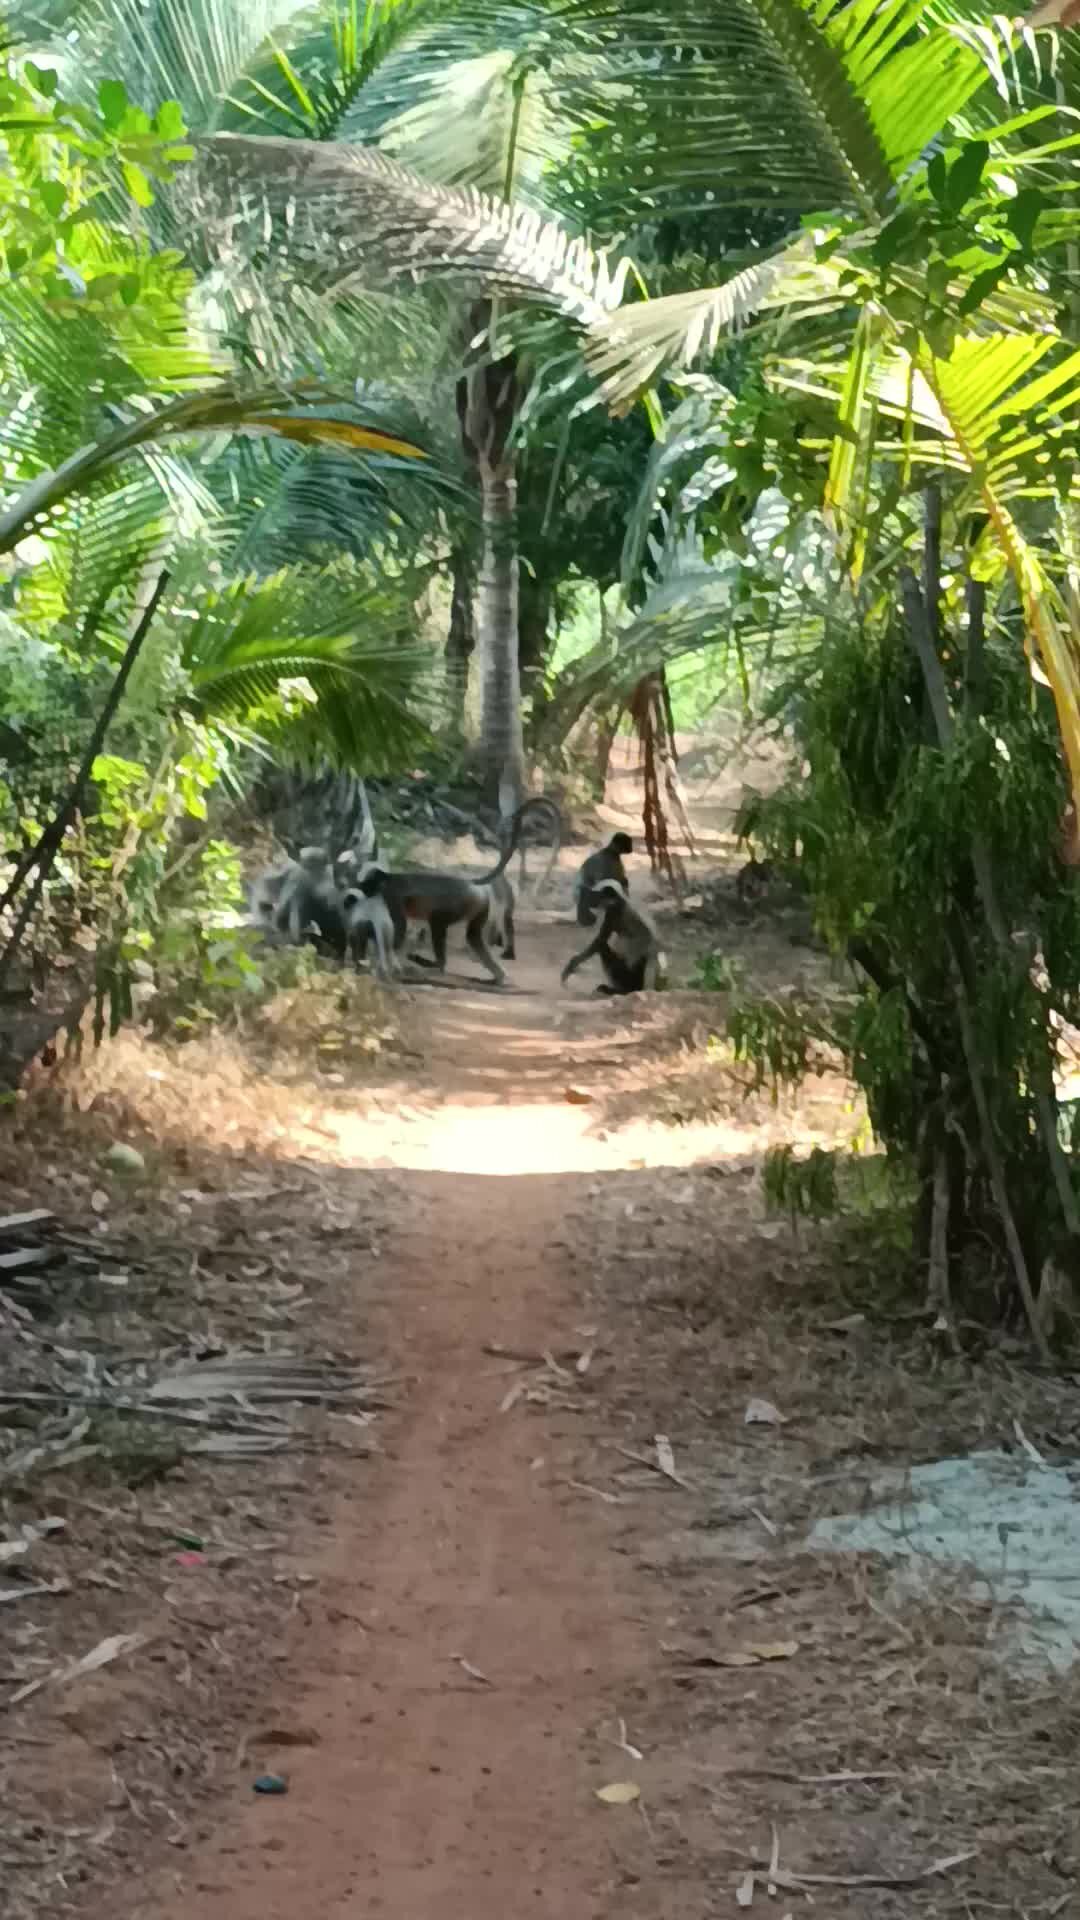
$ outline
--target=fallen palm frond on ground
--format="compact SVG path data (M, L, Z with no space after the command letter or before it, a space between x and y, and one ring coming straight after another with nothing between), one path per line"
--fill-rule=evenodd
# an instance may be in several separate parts
M228 1457L283 1450L302 1437L297 1414L302 1407L344 1408L355 1413L385 1404L374 1381L362 1372L289 1354L247 1354L238 1352L201 1361L185 1361L161 1373L150 1366L128 1369L100 1368L92 1385L85 1378L44 1389L9 1389L0 1383L0 1426L11 1408L43 1413L60 1403L69 1410L63 1418L45 1419L31 1444L0 1456L0 1481L24 1477L36 1468L67 1465L130 1451L134 1428L169 1426L165 1455L201 1454ZM149 1438L143 1450L151 1463L159 1450ZM110 1425L99 1416L118 1416Z

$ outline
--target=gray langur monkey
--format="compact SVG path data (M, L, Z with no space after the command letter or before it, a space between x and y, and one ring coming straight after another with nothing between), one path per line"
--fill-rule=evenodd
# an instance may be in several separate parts
M633 840L624 832L616 832L605 845L588 856L580 867L574 883L574 898L577 923L585 928L595 923L596 910L604 905L599 891L607 882L616 882L625 894L629 894L629 882L623 863L623 857L633 851Z
M273 932L275 916L282 889L295 863L287 861L279 867L266 869L251 885L249 895L249 916L252 924L265 933Z
M561 848L562 836L562 817L558 805L547 796L531 796L524 804L529 811L529 816L539 824L546 822L551 838L551 848L547 865L534 890L534 898L538 901L542 890L548 885ZM525 840L521 839L519 850L519 882L523 892L528 883ZM505 843L505 835L519 815L511 813L499 836ZM506 796L500 789L500 802L504 802Z
M375 950L374 969L378 978L384 981L401 976L401 961L394 947L394 926L387 904L380 893L366 894L357 887L346 891L341 901L350 956L356 964L365 956L369 940L374 940Z
M489 884L490 904L487 931L492 945L500 948L505 959L512 960L516 959L514 914L515 898L513 886L504 872Z
M512 817L507 842L495 867L476 880L442 872L426 870L389 871L373 867L360 879L359 890L369 898L381 893L394 924L394 949L401 952L410 920L428 924L434 957L415 955L418 963L445 973L448 928L463 922L467 946L497 986L505 985L506 974L492 956L485 939L493 904L493 887L501 878L517 846L523 821L534 812L550 813L553 803L539 798L525 800ZM512 912L510 934L512 945Z
M604 911L601 927L592 940L568 961L561 974L561 984L565 985L573 974L593 956L600 959L607 980L595 990L602 995L623 995L643 990L653 990L657 986L664 961L655 927L644 911L631 905L628 896L615 880L604 880L595 888L596 904Z
M298 861L290 863L278 891L272 914L273 928L294 943L300 945L313 925L322 941L341 957L345 955L347 941L340 894L336 885L329 855L323 848L308 846L301 849Z

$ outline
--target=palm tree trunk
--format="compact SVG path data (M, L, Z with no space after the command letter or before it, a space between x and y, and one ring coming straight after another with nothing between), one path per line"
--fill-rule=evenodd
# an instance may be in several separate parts
M518 628L518 560L515 523L516 481L512 461L502 461L489 468L481 461L481 479L484 538L476 607L477 642L480 671L481 721L481 748L487 785L509 800L511 809L519 803L525 788L521 707Z
M516 357L511 355L499 360L489 359L470 368L466 376L466 401L462 413L462 429L467 452L475 462L481 501L483 544L476 599L476 633L480 680L480 746L485 789L503 812L519 803L526 786L521 711L518 622L517 482L514 456L509 444L519 396ZM474 308L469 329L473 338L490 327L491 307L485 302Z
M464 738L470 662L476 646L475 611L474 605L475 569L469 543L463 539L455 547L451 556L452 595L449 625L444 654L449 725L453 736Z
M519 574L519 664L523 694L526 700L537 698L553 642L549 629L553 605L553 593L550 581L526 569Z

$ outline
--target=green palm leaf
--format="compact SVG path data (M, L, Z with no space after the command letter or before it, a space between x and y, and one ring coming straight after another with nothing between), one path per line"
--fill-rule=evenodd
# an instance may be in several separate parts
M37 476L0 515L0 553L9 551L30 531L40 528L59 505L123 457L173 436L227 432L271 433L304 445L329 445L417 460L426 458L421 448L350 418L344 412L317 414L285 411L291 401L328 399L320 390L304 391L304 382L290 393L276 386L259 391L226 384L205 393L185 396L158 410L140 415L73 454L58 467Z
M85 653L103 642L122 647L128 636L128 622L144 567L153 556L161 554L172 536L172 516L166 490L145 468L120 487L98 491L73 501L61 524L33 555L32 563L14 569L14 594L20 618L35 632Z
M714 354L723 335L746 325L760 313L779 310L804 316L841 309L838 263L815 261L811 238L802 236L773 256L742 270L721 285L639 302L604 315L591 326L582 343L586 361L609 408L624 413L670 366L684 367Z
M1035 371L1053 351L1053 341L1019 337L992 342L961 340L947 362L922 351L917 365L948 424L949 435L971 477L1022 595L1029 641L1034 641L1053 692L1074 795L1080 797L1080 656L1066 606L1050 578L1041 554L1025 535L1009 503L1031 487L1032 465L1044 456L1052 441L1075 448L1080 419L1080 351L1061 358L1044 372ZM1035 467L1044 489L1047 477Z
M393 769L429 738L416 707L431 653L414 641L416 580L378 585L294 570L261 579L238 580L204 599L185 635L183 658L190 682L192 704L201 718L240 718L278 693L285 681L305 683L318 704L299 701L299 714L284 712L272 725L325 747L331 746L344 764L365 765L371 772Z
M1029 643L1036 648L1054 696L1062 740L1075 792L1080 793L1080 655L1065 603L1042 554L1026 534L1015 509L1021 500L1075 492L1075 449L1080 437L1080 351L1064 353L1052 334L1008 334L961 337L947 359L934 355L924 340L909 355L895 341L882 345L880 330L861 332L847 369L786 363L785 380L803 391L837 398L842 422L829 469L833 515L846 527L859 519L849 480L858 465L876 456L944 468L967 477L970 504L988 517L998 552L1015 579L1022 600ZM876 411L904 422L903 439L890 446L877 431ZM1054 461L1063 461L1065 470L1054 473Z
M723 200L742 207L772 207L799 213L836 209L878 219L891 206L898 181L942 128L987 85L987 70L979 51L936 23L923 21L921 0L730 0L719 10L711 0L669 0L665 6L596 0L569 13L582 32L589 21L599 39L595 81L572 89L565 105L576 126L581 160L573 179L588 216L624 201L630 218Z

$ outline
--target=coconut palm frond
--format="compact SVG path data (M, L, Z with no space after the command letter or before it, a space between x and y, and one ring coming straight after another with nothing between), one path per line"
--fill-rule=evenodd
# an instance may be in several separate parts
M25 566L16 568L14 579L15 604L20 617L31 630L83 652L103 642L124 643L143 570L152 557L164 558L175 533L168 495L155 476L145 469L119 487L100 488L71 502L59 525L49 529L47 538L35 540Z
M950 440L961 455L1022 597L1028 632L1037 647L1053 693L1074 795L1080 800L1080 659L1067 611L1041 556L1013 511L1013 503L1034 486L1046 489L1045 461L1064 458L1071 474L1080 421L1080 351L1060 358L1046 337L1005 336L995 341L961 339L947 360L939 360L923 347L917 366L948 425ZM1068 496L1069 482L1058 476L1057 488Z
M385 155L335 142L222 135L197 141L198 162L178 173L171 191L174 215L188 231L201 230L222 261L235 260L243 270L253 259L268 266L287 255L287 273L322 291L344 291L364 283L446 277L557 308L585 324L598 322L619 300L628 265L623 261L612 271L605 256L555 222L476 190L436 187Z
M923 22L921 0L728 0L721 10L709 0L665 0L665 4L625 4L625 0L587 0L569 12L580 32L590 21L603 55L594 87L584 80L565 102L577 128L576 186L588 197L591 169L605 199L624 182L630 208L650 202L660 213L715 200L801 212L840 209L878 218L892 205L897 183L941 129L989 83L981 54L942 25ZM653 157L652 173L643 179L643 161Z
M625 412L668 366L687 366L714 353L722 337L767 310L800 311L805 314L838 309L841 305L838 262L815 262L812 238L803 236L771 257L742 270L722 285L624 306L592 325L584 340L585 359L610 409Z
M77 13L78 39L74 46L67 40L67 23L59 23L52 50L62 64L66 89L91 98L102 73L124 82L129 98L148 109L162 99L177 99L190 123L203 127L221 125L232 87L276 35L288 33L292 19L301 12L300 0L246 0L242 7L226 0L79 0Z
M385 771L428 737L420 712L422 683L430 667L430 650L414 641L416 578L377 584L296 568L261 579L236 580L203 601L184 638L184 656L194 709L204 718L237 718L275 699L289 682L298 683L298 696L259 721L261 730L288 731L296 748L304 738L344 764Z
M1013 575L1024 606L1026 627L1053 690L1062 739L1075 791L1080 795L1080 660L1066 607L1043 554L1025 530L1016 508L1026 499L1076 496L1075 448L1080 437L1080 351L1063 352L1059 340L1047 333L975 334L959 338L948 357L940 358L920 339L911 355L869 320L860 329L846 366L804 364L775 369L774 377L835 402L840 422L830 461L830 510L845 538L863 519L856 478L873 460L888 457L910 468L920 464L966 476L971 503L987 516L998 555ZM889 442L879 429L882 416L902 423L899 438Z
M621 560L623 591L634 594L640 585L651 530L662 513L667 525L682 529L698 507L734 476L734 469L724 457L730 412L735 396L715 383L703 381L664 420L663 431L650 450L636 500L627 520ZM685 489L679 485L680 474L687 483Z
M102 472L130 454L170 437L221 432L274 434L304 446L326 445L409 460L424 460L424 451L414 444L364 424L347 405L337 404L313 383L300 383L290 391L277 386L258 390L227 383L205 393L186 396L150 413L142 413L73 454L58 467L38 475L0 514L0 553L10 551L27 532L41 526L62 502L91 483ZM288 410L304 402L323 405L325 412Z
M547 179L565 164L571 151L572 132L564 114L559 76L550 72L548 60L531 60L527 34L520 31L467 54L448 48L449 57L415 77L406 94L408 104L379 128L376 137L381 148L428 179L452 186L473 187L552 211ZM536 30L536 9L522 16Z
M466 51L487 50L498 36L498 14L471 0L336 0L336 4L294 6L291 15L240 64L222 94L221 129L303 137L371 139L372 107L377 114L376 125L400 109L403 98L414 97L427 73ZM191 0L171 0L173 5L186 6ZM227 7L230 0L212 0L215 5ZM440 36L444 27L450 43Z
M226 573L267 572L290 563L325 564L334 554L345 553L360 561L376 551L411 563L416 553L439 543L440 510L456 505L455 476L439 466L422 482L396 462L358 460L342 452L303 449L274 438L240 440L207 470L206 481L216 498L215 537Z
M642 605L614 636L576 658L559 677L541 721L540 734L544 747L556 748L591 706L625 702L641 679L680 658L702 650L737 646L740 653L773 650L801 651L817 643L823 630L822 619L802 606L785 601L774 624L767 628L750 618L740 599L739 564L707 562L693 538L685 538L668 553L665 576L653 583Z

